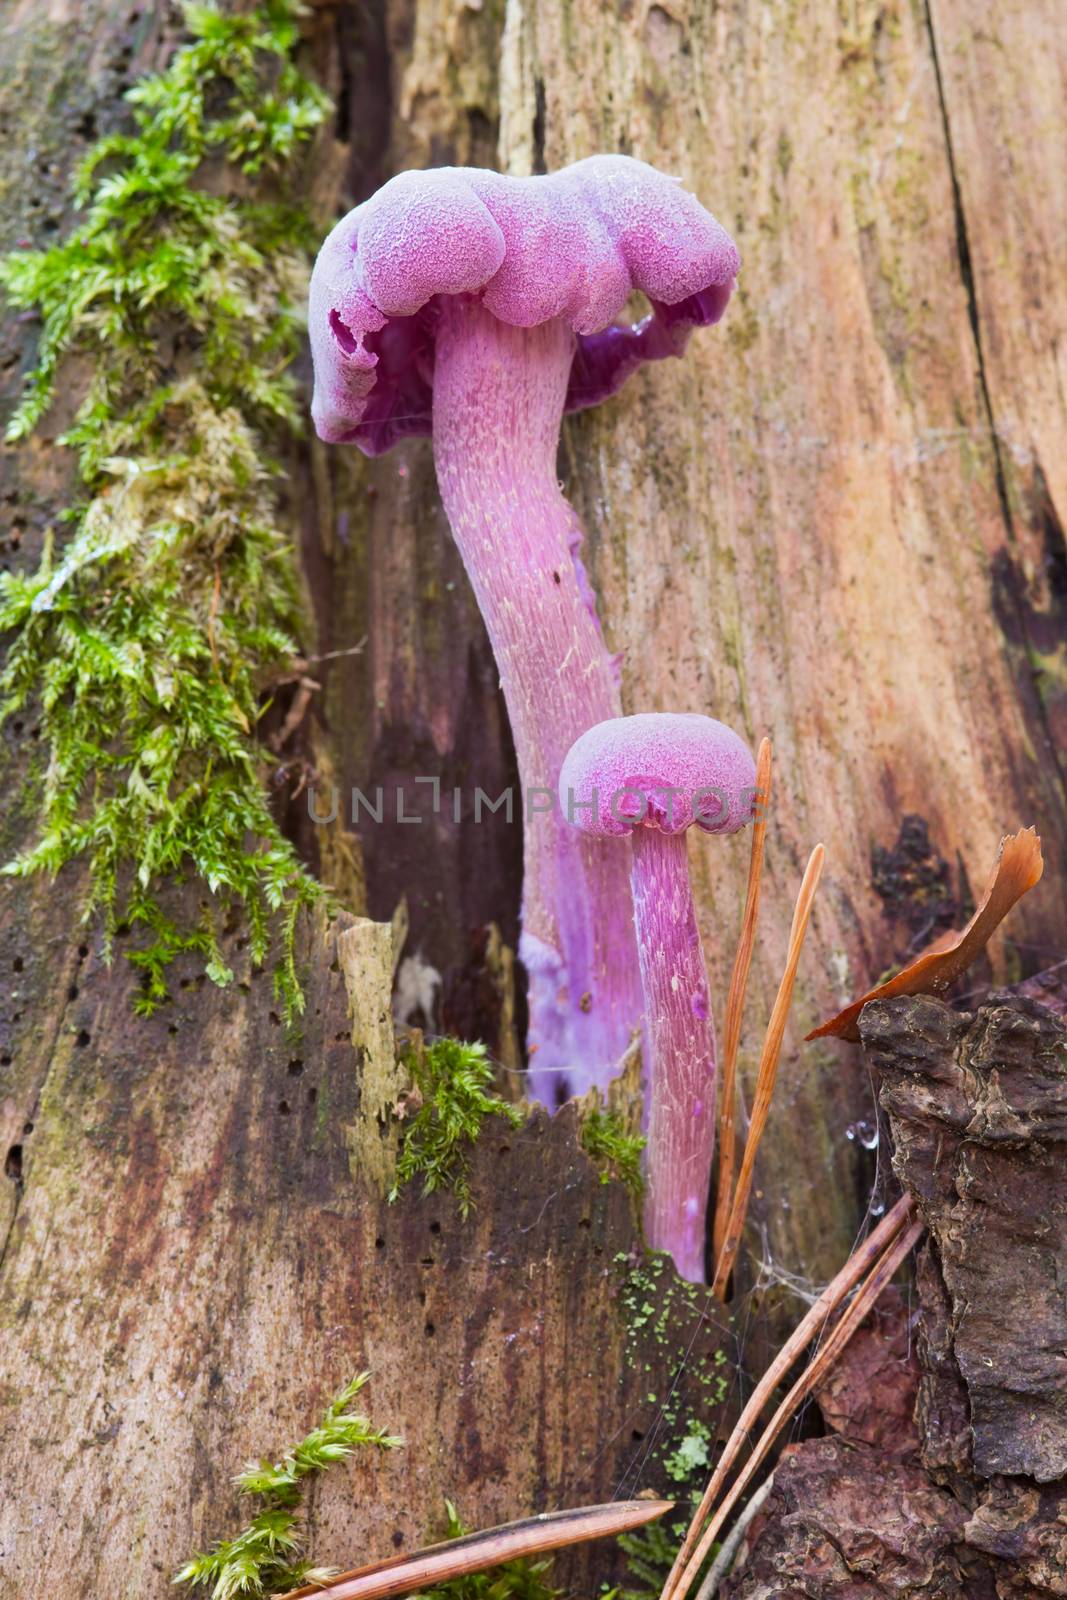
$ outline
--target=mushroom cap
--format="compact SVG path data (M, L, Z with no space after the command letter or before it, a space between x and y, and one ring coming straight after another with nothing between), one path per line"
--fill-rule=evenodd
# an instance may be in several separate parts
M316 378L312 411L319 437L334 442L354 441L369 454L379 454L402 437L431 432L434 301L440 295L474 294L493 315L518 327L530 327L561 316L578 336L567 410L593 405L615 391L642 361L681 353L693 326L716 323L725 309L740 264L737 250L726 231L678 181L633 158L600 154L551 175L517 178L477 169L447 168L401 173L339 222L323 244L312 275L308 323ZM652 315L632 328L609 327L634 289L652 301Z
M561 810L580 830L595 835L626 835L642 824L677 835L694 823L708 833L733 833L751 820L756 785L754 758L744 741L723 723L699 713L649 713L611 719L591 727L573 744L564 761L559 782Z

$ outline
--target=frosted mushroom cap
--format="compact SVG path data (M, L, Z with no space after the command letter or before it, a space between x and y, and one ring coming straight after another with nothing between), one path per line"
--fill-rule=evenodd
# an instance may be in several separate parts
M650 713L607 720L592 727L573 744L563 764L558 785L562 814L587 834L620 836L643 824L670 833L680 833L694 823L709 833L733 833L750 821L756 787L754 758L743 740L723 723L700 714Z
M473 295L501 321L525 328L563 317L577 335L568 410L588 406L614 392L641 361L681 353L692 326L715 323L724 312L740 262L730 236L680 182L631 157L600 155L573 164L554 175L517 178L477 169L447 168L401 173L337 224L321 248L310 283L309 327L315 374L312 413L319 436L331 442L353 441L375 455L402 437L430 431L434 332L433 301L440 295ZM632 329L608 327L635 289L651 300L654 315Z

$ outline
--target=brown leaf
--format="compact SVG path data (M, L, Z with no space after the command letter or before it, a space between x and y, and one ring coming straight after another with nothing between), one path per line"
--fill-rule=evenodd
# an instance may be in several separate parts
M1041 842L1032 826L1002 839L993 874L974 916L961 933L950 932L943 935L891 979L869 991L805 1037L810 1040L828 1035L855 1041L859 1039L857 1020L864 1006L872 999L923 993L943 993L971 965L985 947L996 928L1020 898L1040 880L1043 870Z

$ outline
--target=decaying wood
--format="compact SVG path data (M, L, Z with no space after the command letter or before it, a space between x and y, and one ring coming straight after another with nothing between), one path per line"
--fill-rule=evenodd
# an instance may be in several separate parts
M367 1407L408 1439L407 1449L339 1466L312 1491L308 1533L315 1560L337 1565L420 1545L441 1521L446 1494L478 1525L547 1507L608 1499L627 1473L636 1487L662 1481L663 1425L651 1394L677 1393L680 1420L708 1413L706 1375L730 1325L681 1297L659 1307L663 1330L630 1327L620 1292L639 1246L629 1195L602 1177L579 1147L577 1114L491 1129L472 1154L473 1217L463 1225L449 1196L383 1198L394 1142L390 1004L392 929L356 920L302 925L298 956L309 1004L297 1035L289 1034L239 925L223 935L236 983L220 992L186 963L174 973L174 1002L149 1022L134 1017L124 934L108 970L95 937L77 927L78 875L67 870L59 884L2 880L0 922L0 1591L40 1600L75 1582L81 1594L163 1600L178 1563L245 1521L232 1479L246 1460L286 1449L352 1372L373 1368ZM336 522L307 523L301 550L320 629L330 729L310 710L290 739L327 788L379 775L351 766L362 732L376 723L360 680L359 572L373 574L378 628L391 618L456 668L430 675L463 691L446 717L384 712L397 770L437 772L445 749L457 782L474 775L488 787L507 763L493 677L441 541L442 581L406 566L404 537L378 565L357 507L371 503L366 483L339 501ZM0 4L0 246L43 241L69 220L66 175L89 142L121 121L121 90L166 59L181 31L177 11L98 0L35 6ZM397 860L392 879L378 854L366 875L386 920L408 892L416 954L432 932L423 890L450 937L487 904L509 904L499 843L476 831L461 862L451 841L425 839ZM71 454L55 447L88 375L72 371L44 428L21 450L3 449L2 558L31 568L71 491ZM361 856L343 805L324 835L309 822L305 795L286 820L354 910L362 910ZM362 13L346 5L311 22L310 51L343 98L342 70L376 76ZM5 726L3 859L33 835L32 791L20 787L25 758L39 749L30 717ZM34 353L35 325L7 319L1 332L0 383L10 399ZM329 477L299 454L289 463L294 522ZM339 207L342 165L327 140L313 192L327 211ZM593 1593L591 1557L576 1557L560 1573ZM380 632L373 667L386 706ZM312 796L318 815L329 813L329 793ZM195 918L197 886L189 886L184 909Z
M720 1299L724 1298L735 1264L750 1200L759 1148L768 1122L777 1076L779 1062L799 965L825 857L824 846L817 844L809 857L794 909L785 966L767 1025L757 1075L750 1123L736 1185L723 1232L722 1245L714 1269L713 1292Z
M752 20L741 3L574 11L553 0L449 11L436 0L343 0L309 22L312 59L339 100L338 141L322 149L313 195L322 223L404 165L467 160L531 170L604 148L630 150L684 176L739 237L745 261L741 290L722 327L694 339L688 359L646 371L612 404L566 424L562 467L589 533L589 556L612 641L623 650L627 708L709 708L757 738L770 731L781 759L781 801L768 845L765 928L753 975L755 1014L768 1012L785 949L790 882L813 835L832 844L830 869L781 1072L792 1115L768 1130L759 1215L774 1253L792 1267L828 1277L854 1234L857 1149L843 1130L869 1111L864 1075L834 1055L800 1057L798 1035L902 955L870 878L870 846L893 842L902 812L921 813L942 856L978 874L991 838L1016 820L1034 821L1057 859L1065 849L1063 786L1050 730L1059 727L1063 478L1055 443L1065 430L1056 352L1064 347L1062 121L1053 115L1067 51L1056 0L1014 0L991 19L951 0L923 6L807 7L802 27L782 0ZM293 504L319 634L315 656L367 647L322 663L323 715L337 755L336 789L401 785L422 826L362 826L370 911L384 919L405 890L412 895L413 947L441 974L466 965L469 930L495 921L515 948L521 844L502 819L476 828L425 814L430 790L410 786L415 774L496 794L515 778L492 662L438 504L428 446L418 440L376 463L316 446L292 466ZM62 218L69 159L118 114L117 91L170 40L152 7L133 22L106 0L44 8L10 0L0 8L7 70L0 106L9 133L0 165L9 243ZM746 847L737 842L694 857L702 931L721 1008L741 909ZM35 446L7 459L15 497L0 507L17 559L31 560L58 463ZM1055 959L1067 933L1062 899L1033 895L1012 932L1018 953L1032 967ZM758 1041L745 1036L740 1072L751 1093ZM318 841L304 803L299 821L310 852Z
M534 170L602 149L624 149L681 175L737 235L746 261L741 288L722 329L694 338L689 359L647 370L610 406L567 422L560 467L585 524L607 632L622 656L627 709L702 709L776 743L780 778L751 1011L767 1015L787 944L790 889L812 836L831 841L831 862L781 1073L787 1115L772 1119L760 1169L761 1223L775 1258L825 1279L854 1234L858 1155L842 1131L868 1109L864 1074L797 1045L797 1035L900 955L870 874L870 847L893 842L902 812L922 814L941 856L979 873L991 835L1032 819L1056 860L1064 856L1063 731L1064 301L1063 12L1057 0L786 5L786 0L574 8L561 0L451 6L443 0L338 0L308 20L308 54L339 103L310 187L322 226L402 166L456 160ZM230 1477L247 1457L287 1445L353 1369L375 1368L368 1406L412 1442L385 1460L359 1460L325 1479L311 1506L311 1546L323 1562L420 1543L448 1492L471 1521L612 1492L642 1444L683 1347L712 1354L727 1333L707 1317L630 1339L617 1298L618 1264L636 1243L628 1202L578 1151L574 1112L479 1145L471 1177L479 1209L463 1228L447 1200L386 1205L349 1165L361 1094L335 931L303 930L309 1008L301 1041L287 1040L263 976L228 934L239 986L221 995L183 968L174 1006L147 1024L130 1016L128 977L72 925L77 882L4 885L0 933L0 1571L25 1600L66 1587L162 1600L179 1559L240 1524ZM424 823L359 827L370 911L384 921L408 893L412 949L441 973L466 964L470 930L496 922L514 948L521 853L518 827L454 824L412 776L496 795L516 778L492 661L438 503L428 444L414 441L378 463L307 443L291 459L288 496L315 619L322 698L293 735L331 750L345 835L351 786L382 787ZM44 241L66 222L70 163L121 119L121 90L167 57L180 25L169 8L95 0L0 0L0 244ZM24 450L4 451L0 525L6 563L31 566L70 491L70 457L54 447L87 377L72 372L43 431ZM721 999L741 913L747 850L738 839L693 855L702 932ZM1019 1546L1024 1572L1040 1572L1058 1491L992 1487L969 1523L969 1549ZM1058 960L1067 930L1062 896L1031 895L1014 925L1015 955L1035 967ZM26 835L10 775L36 746L30 719L8 727L7 849ZM9 397L34 350L33 324L4 327L0 378ZM307 811L323 793L303 795L286 820L312 860L333 861ZM942 1351L974 1388L986 1449L1001 1424L949 1331ZM363 910L355 849L347 844L352 909ZM751 1088L756 1041L744 1038L740 1070ZM592 1593L600 1576L579 1563L568 1576ZM1020 1445L1037 1464L1056 1431Z
M707 1520L744 1446L751 1440L761 1414L777 1386L805 1349L821 1334L829 1318L908 1225L913 1209L911 1198L902 1196L851 1255L768 1365L738 1419L727 1446L719 1460L692 1519L665 1584L660 1600L678 1600L684 1579L689 1586L695 1580L702 1558L695 1558Z
M994 1588L969 1588L957 1554L966 1517L965 1508L931 1482L915 1459L899 1460L831 1436L788 1449L776 1468L773 1487L749 1531L745 1555L719 1591L725 1600L769 1600L770 1596L804 1595L815 1600L888 1600L892 1597L934 1594L947 1600L997 1593Z
M273 1009L269 975L253 970L236 931L224 943L244 1003L181 970L175 1005L147 1022L131 1013L132 973L103 967L94 945L68 953L67 933L50 925L47 894L32 920L0 923L0 960L22 964L3 1017L3 1048L17 1066L3 1125L20 1130L19 1180L4 1179L14 1221L0 1241L0 1592L41 1600L76 1571L84 1593L164 1599L178 1563L245 1520L231 1480L246 1460L286 1449L352 1371L372 1369L365 1405L373 1418L406 1438L402 1451L360 1454L326 1476L311 1497L309 1539L316 1562L338 1566L420 1545L440 1523L447 1494L467 1520L486 1526L516 1513L606 1500L626 1476L667 1488L660 1457L644 1443L673 1384L680 1419L696 1414L721 1426L698 1376L733 1339L702 1298L657 1301L656 1317L631 1328L620 1292L638 1249L630 1196L601 1176L579 1146L576 1111L534 1116L519 1131L491 1126L472 1151L473 1215L464 1224L450 1195L382 1197L376 1167L387 1130L361 1115L361 1077L352 1027L372 1036L388 986L381 973L354 990L340 959L353 925L304 927L298 954L309 1002L300 1040L290 1038ZM606 1556L570 1556L572 1581L593 1590Z
M947 1476L1019 1474L1042 1483L1067 1477L1067 1322L1061 1273L1067 1256L1067 1027L1035 1000L995 995L974 1014L954 1012L930 999L879 1001L865 1009L860 1025L867 1053L882 1082L881 1096L892 1124L894 1169L919 1202L933 1242L922 1264L924 1379L920 1398L927 1466Z
M887 1247L858 1287L855 1296L830 1330L824 1343L795 1381L758 1437L753 1449L727 1493L713 1511L685 1569L680 1573L671 1593L684 1600L727 1521L758 1474L785 1426L794 1418L804 1400L823 1382L838 1358L922 1236L923 1224L908 1217L903 1228Z
M526 1079L517 1019L516 968L514 952L506 945L495 922L471 931L466 962L447 975L440 1008L441 1031L449 1036L483 1041L496 1067L495 1090L508 1100L517 1101L523 1097Z
M772 795L772 749L769 739L763 738L757 755L756 794L759 810L753 821L745 905L727 996L719 1086L716 1195L713 1223L712 1260L717 1261L721 1253L732 1203L736 1162L736 1085L737 1059L748 984L758 923L765 841Z
M894 1455L916 1454L919 1442L914 1413L920 1372L916 1347L918 1308L911 1284L889 1289L814 1394L824 1422L829 1429L851 1443L869 1444Z
M376 923L367 918L352 919L336 936L337 957L348 993L353 1043L360 1086L359 1115L351 1130L352 1172L387 1194L393 1177L400 1130L395 1114L401 1096L408 1084L408 1074L398 1062L392 1015L392 992L399 942L395 925Z

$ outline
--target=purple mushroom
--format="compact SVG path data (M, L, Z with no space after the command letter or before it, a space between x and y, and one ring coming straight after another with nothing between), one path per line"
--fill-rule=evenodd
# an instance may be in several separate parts
M717 322L729 298L740 260L728 234L678 182L627 156L597 156L546 177L509 178L489 171L450 168L400 174L340 222L323 245L312 277L309 316L315 375L313 418L323 440L354 443L372 456L411 435L431 434L442 500L487 627L509 713L525 802L524 879L520 955L529 975L531 1090L550 1104L612 1077L640 1010L626 859L599 840L581 838L561 820L554 801L562 759L579 733L620 711L617 666L601 635L592 589L580 559L582 528L559 488L556 460L561 416L612 395L643 361L681 354L693 327ZM648 296L651 313L633 327L611 325L634 289Z
M679 1272L690 1281L704 1282L705 1223L715 1132L715 1041L703 953L691 894L685 833L692 823L709 833L733 833L751 820L755 789L755 763L745 743L725 725L701 714L636 715L603 722L581 735L567 755L560 775L560 808L576 827L597 840L631 836L634 919L644 1000L645 1062L650 1082L645 1227L651 1247L670 1251Z

